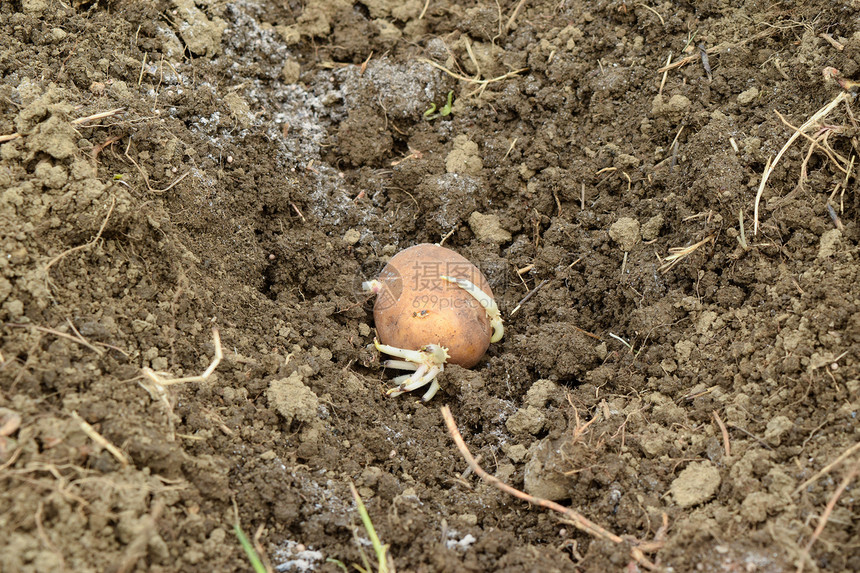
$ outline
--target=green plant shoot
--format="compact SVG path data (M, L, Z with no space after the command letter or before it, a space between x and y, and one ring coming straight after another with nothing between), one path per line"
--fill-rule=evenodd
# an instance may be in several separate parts
M423 115L426 120L430 121L438 117L450 115L452 111L453 97L453 91L449 91L447 95L447 102L436 114L437 107L435 103L430 103L430 108L425 111Z

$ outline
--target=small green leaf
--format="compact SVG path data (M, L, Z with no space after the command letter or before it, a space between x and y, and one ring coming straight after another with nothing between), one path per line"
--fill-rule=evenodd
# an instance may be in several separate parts
M441 108L440 113L441 116L446 116L450 114L452 110L453 96L453 91L449 91L447 95L447 103Z
M237 522L234 526L234 530L246 555L251 563L253 570L257 573L266 573L266 569L256 551L244 532Z

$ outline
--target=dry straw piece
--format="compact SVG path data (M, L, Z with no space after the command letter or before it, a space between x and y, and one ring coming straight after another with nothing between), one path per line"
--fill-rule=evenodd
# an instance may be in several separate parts
M69 122L73 125L81 125L93 121L103 119L117 115L123 112L125 108L117 108L76 119ZM24 137L18 133L13 133L15 134L0 135L0 143L3 143Z
M832 133L842 129L824 125L824 120L838 106L844 102L848 102L852 97L848 90L852 85L839 78L839 72L833 68L825 68L824 73L825 79L835 79L844 89L832 100L809 117L801 126L796 128L789 123L778 111L774 110L781 121L794 132L773 159L768 159L756 194L754 206L754 235L758 234L760 202L768 180L782 157L799 137L803 137L810 141L810 149L802 165L798 188L802 188L806 175L806 166L813 150L818 149L822 151L841 172L850 175L853 163L836 152L827 144L827 138ZM808 135L815 130L815 136Z
M716 235L711 235L692 245L685 247L674 247L669 249L670 254L663 259L663 264L658 268L662 272L666 272L670 270L680 262L701 247L715 239Z

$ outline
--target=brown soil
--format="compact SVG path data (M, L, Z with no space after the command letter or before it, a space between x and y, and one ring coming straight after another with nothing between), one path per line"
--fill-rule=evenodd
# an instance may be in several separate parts
M352 569L367 545L347 483L354 480L398 571L608 571L631 564L630 546L591 537L543 510L514 499L469 475L442 422L439 407L449 403L465 439L489 472L531 493L559 500L624 538L660 543L644 557L669 571L860 571L860 521L857 488L860 394L860 195L857 188L857 106L848 98L809 133L822 147L800 137L781 159L762 193L755 235L754 204L763 170L793 133L773 111L797 127L842 92L822 71L830 65L846 79L860 76L860 6L854 0L651 2L561 0L425 1L13 0L0 2L0 137L0 168L0 571L240 571L251 567L232 530L237 518L279 571L341 571L334 558ZM506 335L474 369L447 367L439 394L425 405L412 395L385 397L390 380L373 348L372 301L357 288L401 248L443 238L448 246L482 267L506 320ZM219 328L225 357L210 378L158 389L143 368L181 376L198 376L213 359L212 324ZM424 118L433 101L441 109L450 90L455 98L450 114ZM663 264L673 248L698 246L669 269ZM75 120L117 108L122 112L83 122ZM690 62L660 73L668 58Z

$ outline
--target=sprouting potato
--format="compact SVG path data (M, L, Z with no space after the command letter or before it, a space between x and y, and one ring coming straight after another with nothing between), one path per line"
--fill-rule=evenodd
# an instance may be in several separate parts
M385 361L386 366L415 372L393 379L399 385L387 391L389 395L396 396L431 383L422 400L428 401L440 389L436 379L447 361L468 368L477 364L491 343L500 340L503 335L502 321L488 282L480 270L465 258L449 249L430 244L419 244L397 253L383 269L378 279L364 284L364 289L378 294L373 311L379 337L374 342L379 351L401 359Z
M416 350L431 343L445 347L449 355L448 361L468 368L474 366L487 351L492 333L489 317L478 301L468 291L442 278L447 276L466 279L492 297L491 289L484 275L468 260L449 249L430 244L420 244L400 252L390 260L379 276L386 290L380 293L374 307L374 317L379 338L382 343L405 349Z

